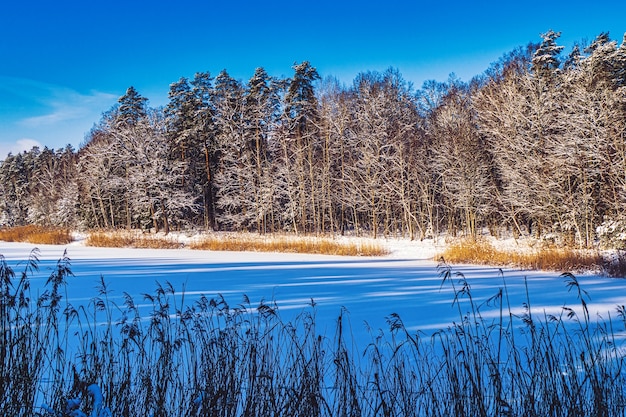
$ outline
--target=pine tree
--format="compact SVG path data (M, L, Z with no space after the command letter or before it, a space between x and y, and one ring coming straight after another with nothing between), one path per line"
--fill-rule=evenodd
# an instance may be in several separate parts
M619 87L626 87L626 33L625 33L622 41L620 46L616 52L614 58L615 80L615 85Z
M195 126L195 112L198 107L193 93L187 79L183 77L178 81L171 84L168 95L169 101L164 110L164 113L166 117L168 133L174 142L180 148L180 159L186 162Z
M532 60L532 72L538 76L548 78L558 70L560 66L560 61L559 56L564 47L557 45L556 41L560 36L562 32L555 32L552 30L549 31L541 35L543 40L534 54Z
M146 117L147 102L147 98L141 96L133 86L130 86L124 95L118 99L119 106L117 112L115 124L122 127L133 128L142 118Z
M301 231L305 232L317 229L318 191L315 168L320 148L319 137L319 110L314 88L314 82L320 79L316 69L307 61L293 65L294 75L290 81L284 101L284 133L286 137L282 138L283 144L283 176L284 186L287 190L289 210L292 218L292 224L296 232Z
M285 100L285 112L287 116L292 124L292 129L296 130L296 134L303 136L310 127L318 118L317 97L316 99L313 83L320 79L318 72L308 61L293 65L294 75L290 81Z
M70 146L56 151L46 148L36 156L35 168L29 182L28 213L28 220L30 224L37 224L47 226L58 226L69 227L75 225L77 221L78 195L77 180L75 172L76 163L73 148Z
M28 212L28 203L30 180L34 168L32 163L33 159L32 154L39 154L39 147L34 147L31 151L19 153L15 155L9 154L0 164L0 186L2 189L2 202L0 202L0 208L2 211L0 218L0 224L11 226L20 226L26 224Z
M183 163L184 174L181 180L180 186L183 191L198 196L204 195L205 173L205 152L204 137L198 124L198 115L202 110L203 103L196 95L194 89L185 77L170 85L169 102L164 109L167 127L167 135L172 143L173 158ZM203 206L204 210L200 210L197 214L192 212L187 213L190 221L199 222L200 220L193 217L198 216L203 216L207 207Z
M584 51L587 55L583 59L584 70L590 78L579 79L587 83L586 88L615 89L615 58L617 50L616 42L610 40L608 33L604 32L599 35L596 38Z
M200 189L202 195L203 219L205 228L216 229L214 173L217 163L218 148L216 139L215 110L212 101L213 90L212 85L212 78L209 72L200 72L195 74L194 78L191 82L195 105L194 118L194 143L202 156L203 163L197 167L202 166L202 174L197 170L195 185Z

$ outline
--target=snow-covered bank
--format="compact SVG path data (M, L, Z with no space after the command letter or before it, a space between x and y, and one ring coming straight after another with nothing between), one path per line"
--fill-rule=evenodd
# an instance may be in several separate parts
M66 250L74 276L68 284L68 300L74 305L88 302L96 293L95 289L101 275L111 291L109 297L121 303L124 291L139 300L153 291L157 283L170 282L177 291L185 293L185 301L191 302L202 294L212 298L220 294L232 305L238 305L246 295L253 307L262 301L275 301L286 318L315 302L318 317L330 333L341 308L349 311L355 334L359 339L368 338L364 321L373 329L386 328L385 317L397 312L411 329L436 329L445 327L458 318L458 313L451 305L454 297L450 284L442 285L441 275L433 258L439 249L432 241L416 242L397 240L386 240L392 253L384 257L344 257L321 255L197 251L184 249L93 248L77 243L65 246L38 245L41 267L33 281L33 289L42 284ZM507 270L501 275L498 268L475 266L460 266L453 269L466 275L476 302L482 302L495 294L500 287L506 286L512 308L519 312L526 300L526 278L533 308L537 312L558 313L564 304L577 305L574 295L568 292L558 273ZM580 278L581 286L591 295L588 304L591 312L607 316L617 305L626 304L626 281L586 275ZM0 252L11 266L18 272L35 244L2 242Z
M139 346L154 349L151 356L137 356L143 349L124 351L133 355L126 368L113 370L111 380L116 382L119 375L142 375L146 369L162 370L160 351L171 340L158 335L165 323L186 324L193 317L199 320L198 335L209 335L200 345L224 350L208 357L216 359L217 368L236 349L238 359L245 360L245 347L249 341L256 347L272 341L273 333L246 333L257 318L270 317L273 321L269 329L285 329L288 339L279 338L269 349L282 359L269 362L282 366L282 360L299 357L291 343L297 342L294 331L309 334L306 344L329 350L328 365L335 358L333 349L344 349L335 339L340 332L354 361L380 375L390 369L387 361L395 360L395 351L378 364L369 360L372 346L384 349L404 346L419 357L398 355L406 372L414 382L416 373L425 372L424 381L437 380L446 373L420 364L440 363L440 344L451 343L459 351L441 363L456 369L457 358L473 348L480 364L499 363L500 354L492 356L491 336L504 335L504 343L515 341L515 349L504 354L508 358L528 341L522 318L528 316L526 306L531 306L534 320L548 320L549 315L564 317L563 324L553 325L550 335L560 335L565 326L572 326L571 335L578 335L580 330L575 321L567 319L568 312L575 311L582 317L581 304L574 291L568 292L566 281L555 273L531 272L472 266L455 267L446 282L432 257L435 247L427 242L398 242L395 250L385 257L346 257L319 255L198 251L183 249L111 249L86 247L80 244L64 246L41 245L39 251L40 269L30 277L30 290L36 299L51 288L45 282L56 273L57 260L66 252L73 272L62 289L62 306L58 313L80 311L86 314L83 324L88 330L130 339L132 326L152 330L133 340ZM597 319L616 318L609 337L612 351L619 353L623 342L623 327L615 308L625 304L626 281L586 275L579 278L580 285L590 295L586 300L592 327ZM0 249L9 265L19 274L34 245L19 243L2 244ZM216 306L215 322L230 325L223 312L242 311L240 327L214 333L206 321L203 306ZM552 367L567 346L578 352L578 342L546 338L540 330L536 340L547 340L551 351L549 369L561 377ZM71 352L84 340L85 330L75 320L62 329L70 338L63 340L65 352ZM189 368L186 353L177 352L169 357L168 376ZM399 323L412 334L419 333L423 344L402 343L404 335L389 331ZM115 350L100 353L99 345L93 345L92 356L106 364L114 364L108 354L120 357ZM222 347L212 335L236 334L244 337ZM523 369L526 365L506 358L501 364L504 374L509 375L508 368ZM202 381L198 386L181 386L188 396L187 404L199 399L191 390L209 385ZM464 286L458 280L464 278L471 287L473 306L466 293L454 292ZM279 318L263 309L255 310L262 302L271 309L276 302ZM40 382L42 393L53 390L45 376ZM193 366L179 379L187 383L196 370ZM457 336L478 331L475 341L465 337L459 343ZM185 303L199 308L189 315L181 303ZM126 393L125 403L136 397L136 389ZM332 382L323 382L332 398ZM503 333L498 333L500 318L504 318ZM283 368L275 369L275 376L285 375ZM493 302L501 288L506 295ZM118 407L110 396L106 406ZM542 358L546 351L542 348L534 353ZM360 385L369 388L373 383L368 379ZM582 369L576 362L567 369ZM93 382L91 375L81 377L87 382ZM570 352L568 358L585 358ZM214 383L211 366L207 377ZM134 300L130 309L126 293ZM391 373L384 378L394 379L397 375ZM116 349L125 344L110 343ZM202 295L217 302L203 301ZM592 332L585 340L595 340ZM102 279L106 284L106 291L100 285ZM189 347L198 341L189 339ZM342 327L337 331L340 315ZM306 349L296 346L300 354ZM64 360L73 360L71 353ZM593 352L599 358L603 352Z

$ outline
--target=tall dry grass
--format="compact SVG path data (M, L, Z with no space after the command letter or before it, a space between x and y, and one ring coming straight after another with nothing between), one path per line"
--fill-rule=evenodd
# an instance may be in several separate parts
M191 249L219 251L245 251L291 253L323 254L345 256L382 256L388 254L388 250L382 245L377 243L357 240L341 242L331 238L304 236L264 236L241 233L231 234L207 235L188 245ZM118 230L114 231L97 230L89 233L85 242L86 246L101 247L119 247L165 249L175 249L187 246L173 235L157 235L135 231ZM0 241L15 242L26 242L36 244L67 244L73 241L71 230L64 228L51 228L32 225L0 229Z
M388 250L382 245L370 242L355 241L340 242L330 238L317 237L279 236L274 235L268 236L261 236L242 234L222 235L215 236L211 235L203 237L198 241L191 244L190 248L194 249L218 251L245 251L291 253L303 253L348 256L382 256L388 254Z
M185 246L173 237L164 235L154 235L131 231L91 231L85 242L86 246L101 247L119 247L159 249L176 249Z
M0 228L0 241L13 242L26 242L36 244L54 244L58 245L71 243L73 240L72 235L70 230L66 228L56 228L31 225L8 228Z
M3 334L0 345L0 416L39 416L94 415L175 417L182 416L359 416L413 417L424 416L623 416L626 409L626 369L621 338L626 324L626 309L618 309L617 321L591 321L585 293L573 275L564 275L565 285L579 296L579 306L566 306L560 316L539 316L530 309L531 300L525 300L523 314L514 314L508 299L505 281L490 299L479 304L473 297L469 281L446 265L441 265L442 284L453 288L452 304L458 308L459 320L429 336L407 330L398 314L389 314L387 330L374 331L367 346L354 346L349 322L343 312L339 312L334 335L319 334L314 304L290 322L283 321L275 303L252 304L246 299L234 306L222 297L201 297L191 304L170 283L159 284L139 302L127 294L117 303L103 279L89 305L74 308L64 296L71 273L69 259L64 257L50 274L45 288L30 289L29 282L38 275L37 252L33 252L23 272L17 276L0 256L0 322ZM500 315L483 317L486 304Z
M546 247L534 249L530 248L519 251L500 250L485 240L468 239L460 241L447 247L441 254L437 255L436 259L443 258L447 263L485 264L489 265L518 267L524 269L566 271L601 270L605 262L599 252L566 248Z
M199 250L224 251L243 251L266 252L321 254L347 256L381 256L389 253L385 247L377 243L357 241L340 242L331 238L287 236L265 236L240 233L235 234L219 234L203 236L188 245L189 248ZM166 249L186 247L186 245L170 235L155 235L129 231L95 231L90 233L86 241L86 245L100 247L122 247Z

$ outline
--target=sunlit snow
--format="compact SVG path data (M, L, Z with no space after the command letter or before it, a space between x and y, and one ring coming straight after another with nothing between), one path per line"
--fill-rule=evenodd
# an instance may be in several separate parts
M95 295L102 275L110 291L108 298L122 305L124 292L132 295L137 304L141 304L145 293L152 294L158 283L171 283L180 298L185 293L185 303L191 303L203 294L210 298L220 295L233 307L242 304L247 296L253 309L261 302L277 303L282 319L288 322L314 302L316 311L318 330L332 336L337 317L343 309L348 311L353 333L358 342L366 342L380 330L387 331L386 317L393 313L399 314L408 329L426 332L443 328L460 319L459 306L453 306L454 291L450 282L444 283L433 257L435 249L433 245L398 241L392 243L393 254L381 258L262 253L220 252L184 250L120 249L91 248L80 245L58 246L40 245L40 270L31 281L32 288L43 287L48 276L66 249L74 276L69 278L67 290L68 301L75 307L88 304ZM503 288L508 296L509 312L523 314L528 293L533 314L559 316L564 304L577 309L580 305L574 292L569 292L560 273L512 270L504 270L502 275L498 268L452 265L452 271L463 273L471 287L472 298L485 318L498 316L500 311L484 302ZM616 318L616 305L626 304L626 280L581 274L578 281L589 296L587 303L592 317ZM0 252L18 274L35 245L20 243L1 243ZM460 302L462 313L467 307L467 299Z

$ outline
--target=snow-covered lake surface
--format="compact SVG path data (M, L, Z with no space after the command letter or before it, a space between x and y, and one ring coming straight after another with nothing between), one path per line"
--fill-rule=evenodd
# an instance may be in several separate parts
M378 335L378 329L388 330L385 318L392 313L399 314L408 328L428 333L446 327L454 321L459 321L458 309L452 306L454 295L449 283L442 285L441 276L433 257L436 252L434 245L397 241L390 244L393 251L390 255L376 258L286 254L196 251L192 250L113 249L85 247L79 244L64 246L36 245L40 251L40 270L33 278L31 286L34 291L43 284L66 249L74 276L69 278L67 293L71 305L88 304L96 294L101 275L111 291L109 297L121 305L123 292L130 294L139 305L145 293L153 293L158 283L170 282L177 292L185 291L185 302L192 302L202 294L210 298L221 294L231 307L242 303L245 294L254 308L261 302L276 302L283 320L288 321L307 308L312 299L316 303L317 329L332 337L337 317L343 309L348 311L353 333L357 341L367 343L370 339L365 323ZM479 304L494 295L505 285L513 311L521 315L528 291L533 312L559 315L564 305L579 306L574 293L569 292L560 273L507 270L501 275L498 268L454 265L451 270L462 272L469 282L475 302ZM592 317L617 318L616 306L626 304L626 280L587 275L580 275L581 288L589 293L588 306ZM0 242L0 253L17 273L21 272L25 261L35 245L29 244ZM480 309L484 317L499 314L497 310L485 305Z

